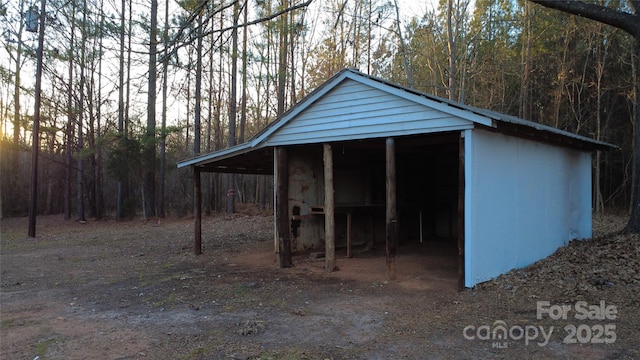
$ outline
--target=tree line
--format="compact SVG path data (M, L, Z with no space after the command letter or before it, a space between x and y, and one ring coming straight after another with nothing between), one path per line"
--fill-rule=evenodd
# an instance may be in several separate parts
M636 167L633 162L638 64L637 40L621 29L521 0L442 0L434 7L406 18L397 0L334 0L330 1L276 0L174 0L139 2L132 0L51 0L47 3L39 145L38 214L64 213L67 219L144 217L185 216L193 210L192 173L176 170L176 161L242 143L339 70L347 66L422 91L478 107L494 110L616 144L621 149L594 155L594 210L599 213L606 208L627 211L632 208ZM35 43L33 34L26 31L24 15L30 4L22 0L0 2L3 54L0 58L0 193L2 217L27 215L33 122ZM272 206L273 190L269 176L204 174L203 183L205 212L234 211L235 203L252 203L267 208ZM635 14L634 1L602 0L588 2L622 13Z

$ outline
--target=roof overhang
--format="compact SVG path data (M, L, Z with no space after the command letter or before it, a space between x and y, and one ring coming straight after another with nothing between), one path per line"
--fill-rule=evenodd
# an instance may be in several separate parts
M555 145L562 146L589 152L598 150L603 151L618 149L617 146L566 132L553 128L553 131L544 127L533 127L511 122L506 122L497 122L494 130L504 134Z
M178 163L178 168L182 168L192 166L197 168L201 171L208 172L245 174L262 174L271 175L274 173L273 166L273 161L274 157L272 148L252 148L250 143L245 143L237 146L185 160Z

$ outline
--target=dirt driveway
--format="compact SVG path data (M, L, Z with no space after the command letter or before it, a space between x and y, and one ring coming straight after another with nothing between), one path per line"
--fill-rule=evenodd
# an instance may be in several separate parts
M295 256L293 269L278 269L273 249L272 218L267 216L217 216L204 218L204 255L192 255L193 225L189 219L156 222L104 220L79 224L54 216L38 218L37 239L26 238L27 218L3 219L1 225L0 359L13 359L454 359L521 358L640 359L640 238L610 235L586 242L573 242L548 259L463 292L456 291L455 263L442 256L429 255L410 247L398 253L398 281L384 281L384 255L381 251L363 252L350 259L337 256L339 271L326 275L322 270L323 263L302 255ZM612 217L596 220L597 234L618 230L624 219ZM591 319L578 319L582 308ZM559 316L568 305L567 320Z

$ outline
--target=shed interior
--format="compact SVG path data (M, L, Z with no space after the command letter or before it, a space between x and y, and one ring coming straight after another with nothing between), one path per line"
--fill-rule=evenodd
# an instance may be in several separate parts
M450 255L454 260L457 253L457 216L459 181L459 132L396 138L396 176L399 242L400 250L404 247L429 252L429 247L437 248L439 253ZM332 143L333 155L335 203L335 226L337 252L378 249L385 250L385 201L386 197L385 168L385 139L367 139L367 140ZM324 249L324 219L322 206L324 197L322 145L306 145L289 149L289 200L292 246L294 250Z

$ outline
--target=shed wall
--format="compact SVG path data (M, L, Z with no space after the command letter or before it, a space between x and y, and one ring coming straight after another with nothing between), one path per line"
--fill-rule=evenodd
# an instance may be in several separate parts
M290 226L292 251L297 251L321 248L324 244L324 217L312 215L312 208L324 206L324 191L323 168L321 148L316 146L309 146L302 148L292 148L289 152L289 195L288 202L291 222ZM294 216L300 216L304 220L293 220Z
M551 254L558 248L575 239L591 238L591 153L579 151L478 129L465 132L465 176L466 180L465 199L465 286L470 287L480 282L488 280L512 269L524 267Z

